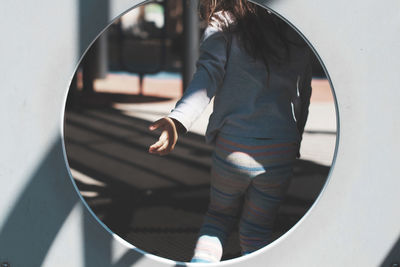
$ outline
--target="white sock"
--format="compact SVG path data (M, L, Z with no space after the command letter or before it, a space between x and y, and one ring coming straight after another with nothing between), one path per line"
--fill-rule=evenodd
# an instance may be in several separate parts
M200 236L196 244L195 250L194 251L194 255L192 259L193 262L197 261L197 262L201 261L202 262L218 262L221 260L222 256L223 250L221 242L217 237L205 235L201 235L203 236Z

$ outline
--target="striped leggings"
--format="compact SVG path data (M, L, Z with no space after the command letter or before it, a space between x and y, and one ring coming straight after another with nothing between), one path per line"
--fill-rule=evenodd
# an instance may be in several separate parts
M208 210L205 217L196 246L192 262L219 262L222 256L222 248L232 228L239 218L239 235L242 254L247 254L265 246L271 242L271 237L274 221L281 202L289 184L292 174L293 164L297 153L298 145L296 141L283 141L271 139L259 139L238 137L219 133L217 138L213 159L211 175L210 201Z

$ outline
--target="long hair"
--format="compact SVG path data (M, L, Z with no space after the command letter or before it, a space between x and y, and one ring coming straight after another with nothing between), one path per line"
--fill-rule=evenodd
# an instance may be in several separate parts
M289 42L285 37L284 33L288 27L285 23L265 9L246 0L200 0L199 5L199 9L200 17L209 24L213 18L219 20L218 16L214 16L215 12L224 11L228 11L235 21L233 25L225 28L225 30L233 32L237 34L240 42L247 52L250 55L256 59L261 59L265 64L269 73L269 62L272 61L279 64L288 59L289 55Z

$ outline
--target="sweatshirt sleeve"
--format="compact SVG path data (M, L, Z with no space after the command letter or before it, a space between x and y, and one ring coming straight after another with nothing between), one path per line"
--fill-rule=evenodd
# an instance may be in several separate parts
M218 87L222 84L225 73L225 64L227 60L227 49L228 43L225 34L220 28L211 25L206 28L200 44L200 53L199 58L196 64L196 71L192 79L182 97L177 103L175 107L168 116L180 122L185 128L187 132L190 129L192 125L205 109L215 94Z

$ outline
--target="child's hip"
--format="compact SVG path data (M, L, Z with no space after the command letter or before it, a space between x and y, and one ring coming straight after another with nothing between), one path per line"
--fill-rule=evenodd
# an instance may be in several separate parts
M221 133L219 133L216 138L214 154L213 155L213 167L214 171L253 178L267 172L271 173L276 172L291 172L298 150L298 144L296 141L292 141L272 139L265 139L242 137Z

